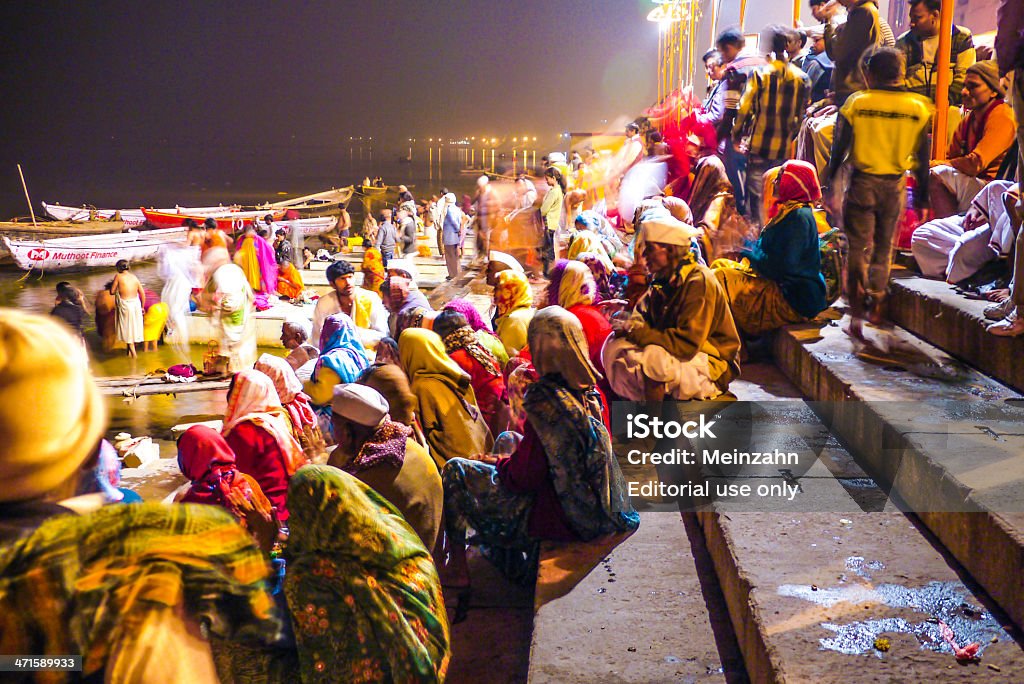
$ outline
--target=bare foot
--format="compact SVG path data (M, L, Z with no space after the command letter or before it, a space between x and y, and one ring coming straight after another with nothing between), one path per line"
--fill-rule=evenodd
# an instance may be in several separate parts
M1000 303L1006 301L1010 296L1010 290L1006 287L1001 289L995 289L988 292L985 296L986 299L993 302Z
M851 317L849 323L843 327L843 331L852 338L861 342L867 342L863 332L863 319L855 317Z

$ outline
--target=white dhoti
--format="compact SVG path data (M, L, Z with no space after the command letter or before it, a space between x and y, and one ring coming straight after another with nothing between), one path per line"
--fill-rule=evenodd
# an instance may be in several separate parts
M137 296L127 299L123 299L118 291L115 295L116 308L115 329L117 338L127 344L144 342L144 320L142 303Z
M622 337L608 337L601 353L606 376L614 392L624 399L635 401L645 401L645 380L665 384L666 396L679 400L712 399L722 392L711 379L708 355L699 351L693 359L684 361L670 354L662 347L655 345L640 347Z
M956 283L977 273L985 264L1010 251L1013 247L1014 233L1005 207L1004 196L1008 194L1016 201L1016 185L1006 181L992 181L974 196L970 204L970 212L987 222L970 231L964 231L965 216L952 216L927 222L915 229L911 241L912 252L923 274L932 277L941 277L951 283Z
M951 283L956 283L975 274L987 263L997 258L999 253L991 244L993 229L987 224L970 231L962 230L963 216L953 216L948 218L932 220L915 229L911 241L912 253L922 273L927 276L941 278Z
M956 198L958 205L958 212L965 212L970 206L972 201L985 186L985 181L965 174L948 165L938 165L931 168L930 173L938 179Z

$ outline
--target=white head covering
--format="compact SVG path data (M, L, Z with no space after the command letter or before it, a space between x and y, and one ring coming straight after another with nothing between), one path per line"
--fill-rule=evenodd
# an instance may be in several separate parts
M549 163L550 161L552 164L559 163L565 163L566 159L565 155L561 152L552 152L548 154Z
M370 427L376 427L389 413L389 403L378 391L371 387L355 383L349 383L335 386L331 406L333 412L357 424Z
M389 271L395 270L402 271L414 282L418 279L418 270L413 260L405 258L395 259L393 258L388 261L386 269Z
M505 265L508 269L522 273L526 273L523 267L516 258L506 253L494 250L490 250L489 255L489 261L499 263Z
M673 217L665 207L655 207L643 213L640 218L640 234L638 238L638 246L648 242L653 242L683 246L690 246L692 239L701 233L696 228Z
M455 193L450 192L445 194L443 198L444 201L450 204L457 204L457 199Z

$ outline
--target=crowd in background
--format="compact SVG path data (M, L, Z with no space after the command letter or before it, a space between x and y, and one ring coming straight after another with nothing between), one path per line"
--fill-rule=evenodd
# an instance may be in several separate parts
M251 229L240 238L232 261L227 237L215 228L193 228L189 244L200 252L201 282L180 284L218 322L231 383L222 422L190 427L178 441L178 464L187 482L174 504L114 505L118 471L105 456L106 411L76 338L52 319L0 310L0 390L18 401L0 412L0 648L5 653L83 653L86 675L183 681L316 681L444 681L450 657L450 621L465 618L472 588L466 548L473 544L513 582L533 581L540 540L576 542L629 533L638 527L612 447L609 401L727 400L741 366L779 327L813 320L846 296L846 332L864 344L865 324L892 329L885 310L893 251L903 237L924 272L962 285L1010 252L1024 259L1014 170L1021 97L1007 105L1007 74L1024 69L1020 22L1003 4L995 61L975 46L969 29L952 27L949 96L957 110L949 132L933 130L939 2L911 2L911 30L895 38L872 0L812 1L817 27L766 27L755 50L738 30L725 30L704 59L710 84L704 100L681 88L628 125L618 149L548 154L540 184L524 174L508 184L481 177L474 197L463 203L447 190L419 204L405 188L396 206L365 223L361 285L353 262L335 259L325 271L330 291L317 299L311 321L297 316L281 328L285 355L257 354L249 332L259 294L302 292L292 273L297 256ZM491 294L490 302L423 295L417 263L443 256L452 288L459 285L469 238ZM987 288L994 300L992 334L1019 335L1023 286ZM56 315L75 327L81 295L59 285ZM19 418L32 409L59 413L45 435ZM441 583L456 591L454 610L446 611ZM935 135L948 154L932 160Z

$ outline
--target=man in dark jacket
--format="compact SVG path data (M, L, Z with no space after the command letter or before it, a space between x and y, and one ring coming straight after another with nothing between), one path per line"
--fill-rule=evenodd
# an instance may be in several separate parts
M937 82L937 52L939 40L939 19L941 0L911 0L909 13L910 29L899 37L896 45L904 54L906 61L906 86L908 91L923 95L934 101ZM952 29L952 38L950 54L950 65L952 77L949 87L949 105L958 106L962 103L962 93L966 71L976 60L972 34L967 28L954 25Z

